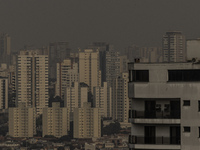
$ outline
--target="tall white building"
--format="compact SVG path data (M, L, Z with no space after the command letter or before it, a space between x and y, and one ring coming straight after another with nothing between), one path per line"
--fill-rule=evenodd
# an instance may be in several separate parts
M8 109L8 78L2 77L0 77L0 109Z
M185 62L186 60L186 46L185 37L181 32L177 31L174 31L170 32L166 32L165 36L164 34L163 37L162 43L163 53L163 62Z
M145 63L129 63L129 97L132 103L129 117L132 124L131 135L129 138L129 148L136 150L143 149L176 150L199 150L200 148L199 140L200 134L200 121L199 117L200 105L200 93L198 92L200 89L200 63L155 63L151 64Z
M99 108L99 112L102 117L108 117L108 110L107 106L108 108L107 102L108 104L108 95L107 97L108 91L107 82L104 82L103 85L103 87L94 87L93 92L94 107Z
M27 107L29 106L36 107L37 115L42 114L42 111L44 107L48 106L48 55L40 55L39 52L32 50L28 50L30 51L20 51L20 54L18 55L17 62L17 79L16 83L17 87L17 103L21 102L25 102Z
M86 103L88 102L84 103L83 107L79 108L75 108L74 111L74 138L86 138L101 137L101 116L99 112L99 108L91 108L91 103Z
M82 83L76 82L74 82L71 87L67 87L65 90L64 106L68 108L70 113L70 118L71 122L73 120L73 116L74 108L78 108L83 107L83 103L88 101L88 86Z
M18 107L10 107L9 110L9 135L12 137L34 137L32 136L36 134L36 117L35 108L31 107L26 107L26 104L24 103L20 103L19 102Z
M113 89L112 87L113 92L112 105L112 118L115 119L116 119L121 122L125 122L128 123L128 118L129 106L128 89L128 83L129 79L128 77L128 73L124 72L118 77L114 80L113 85Z
M56 80L57 78L56 87L56 95L62 97L60 98L64 98L64 94L66 86L67 87L71 87L73 82L78 82L79 80L78 67L78 63L72 63L70 59L66 59L61 63L57 63L57 73Z
M60 137L66 135L68 135L68 131L70 130L69 111L68 108L62 107L60 107L60 103L58 102L53 102L52 105L52 107L44 108L43 111L42 123L43 127L43 138L46 135L52 135L59 138Z
M92 93L93 87L97 87L101 85L101 73L99 65L99 52L91 49L85 49L84 51L80 51L79 54L79 81L82 82L86 83L89 87L89 89Z

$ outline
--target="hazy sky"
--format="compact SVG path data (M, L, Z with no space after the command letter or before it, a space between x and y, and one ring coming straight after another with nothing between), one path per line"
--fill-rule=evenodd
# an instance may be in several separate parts
M162 36L166 31L173 30L183 31L187 38L196 38L200 37L200 0L0 0L0 32L9 33L12 39L12 49L18 50L25 45L33 45L40 48L42 45L46 45L50 42L59 41L68 41L71 48L75 49L78 47L84 48L88 44L94 41L104 41L113 44L118 51L129 45L135 44L141 46L160 46Z

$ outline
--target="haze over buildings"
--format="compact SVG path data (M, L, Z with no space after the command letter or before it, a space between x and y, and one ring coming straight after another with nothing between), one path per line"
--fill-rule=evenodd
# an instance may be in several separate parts
M200 24L198 16L200 12L198 7L200 2L195 0L190 3L186 0L168 1L149 0L131 1L122 1L118 0L112 1L103 0L99 1L88 0L82 1L75 0L71 1L62 0L56 1L52 0L34 1L21 0L15 1L8 0L4 2L0 1L0 15L2 22L0 26L0 138L20 141L20 145L29 149L45 148L50 149L63 148L70 143L70 149L80 149L84 148L93 149L106 149L110 148L127 149L129 144L129 149L160 149L167 150L192 149L196 150L200 148L199 139L199 131L200 123L198 118L199 104L199 80L200 70L199 66L200 60L200 32L199 28ZM53 143L49 141L59 141L59 143ZM12 146L16 149L20 147ZM47 139L46 143L43 139ZM32 145L35 141L36 145Z

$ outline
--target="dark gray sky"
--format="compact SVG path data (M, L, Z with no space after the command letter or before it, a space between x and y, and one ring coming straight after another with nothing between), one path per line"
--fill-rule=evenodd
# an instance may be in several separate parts
M200 37L200 0L0 0L0 32L9 33L12 39L12 49L17 50L21 48L25 45L33 45L37 47L48 44L49 42L58 41L68 41L71 48L75 49L78 47L84 48L88 44L94 41L105 41L114 45L117 50L120 50L129 45L135 44L141 46L160 46L162 36L166 31L173 30L183 31L187 38L195 38Z

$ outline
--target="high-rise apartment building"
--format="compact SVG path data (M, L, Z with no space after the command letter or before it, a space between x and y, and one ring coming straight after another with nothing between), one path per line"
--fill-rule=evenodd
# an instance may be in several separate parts
M67 87L71 87L73 83L73 82L77 82L79 81L78 64L79 63L72 63L70 59L66 59L61 63L57 63L57 73L56 80L57 78L56 83L56 95L62 97L60 98L64 99L64 94L66 86Z
M108 108L108 116L114 118L113 113L114 115L114 109L113 111L114 104L113 102L117 100L113 98L116 96L114 95L115 93L113 89L115 85L114 86L115 80L119 75L120 77L120 57L119 52L113 51L107 51L106 54L106 77L107 87L109 88L108 91L107 96L108 94L108 102L107 102L109 110Z
M170 32L166 32L165 36L164 34L163 37L162 43L163 55L163 62L185 62L186 60L186 46L185 37L181 32L177 31L174 31Z
M200 122L199 118L200 104L200 93L198 92L200 88L200 67L199 63L155 63L151 64L147 63L129 63L129 97L131 100L132 104L129 117L132 124L131 135L129 138L129 148L134 150L145 149L154 150L152 149L167 150L189 150L187 149L198 150L200 147L199 141L200 133Z
M36 117L35 108L31 107L26 107L26 104L24 103L20 103L19 102L18 107L10 107L9 110L9 135L12 137L34 137L32 136L36 134Z
M25 102L26 103L26 107L31 106L36 108L37 115L42 114L42 111L44 107L48 106L48 55L41 55L37 52L33 50L28 50L30 51L20 51L20 54L18 55L17 62L17 71L16 75L17 75L16 81L17 89L17 103L21 102Z
M106 52L112 50L113 50L113 46L105 42L95 42L91 43L88 47L88 49L98 50L99 52L99 67L101 71L101 83L103 86L103 82L106 82Z
M0 109L8 109L8 78L2 77L0 77Z
M86 83L89 87L89 91L93 92L93 87L97 87L101 85L101 72L99 66L99 52L91 49L85 49L84 51L80 51L79 54L79 81L82 82Z
M107 113L108 109L108 104L106 103L110 102L108 100L108 95L107 97L108 91L107 82L104 82L103 85L103 87L94 87L93 93L94 107L99 108L99 112L102 117L108 117L108 111Z
M53 42L49 44L49 78L54 79L56 79L56 64L62 62L64 59L69 58L70 54L70 51L68 42Z
M86 84L77 82L74 82L71 87L67 87L65 90L64 106L69 109L70 115L70 121L73 121L73 116L74 108L78 108L83 107L83 103L86 102L88 102L88 86Z
M91 103L87 103L87 102L83 104L83 107L79 108L75 108L74 111L74 138L86 138L101 137L101 117L99 112L99 108L91 108Z
M109 87L112 86L113 82L113 79L114 81L116 77L120 75L120 57L119 52L113 51L110 51L106 52L106 82L107 82Z
M128 77L128 73L125 72L123 73L113 81L113 86L112 91L113 89L112 107L112 118L115 119L116 119L121 122L125 122L128 123L128 118L129 106L128 89L128 83L129 79Z
M42 123L43 127L43 138L46 135L52 135L59 138L60 137L66 135L68 135L68 132L70 128L69 113L68 108L64 107L60 107L60 103L58 102L53 102L52 105L52 107L44 108L43 111Z
M0 36L0 63L4 63L9 64L11 63L11 54L10 56L11 52L11 39L9 35L4 33L1 33Z

